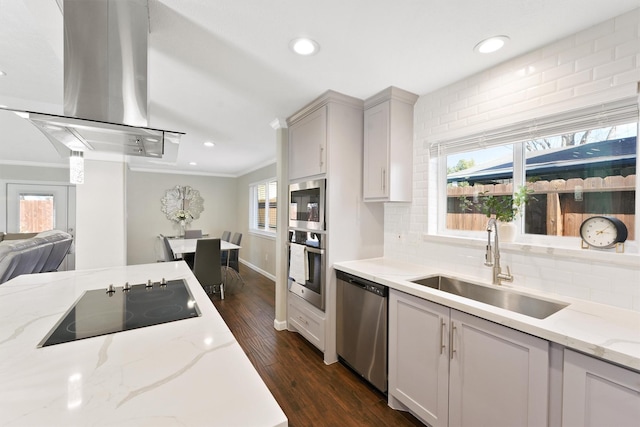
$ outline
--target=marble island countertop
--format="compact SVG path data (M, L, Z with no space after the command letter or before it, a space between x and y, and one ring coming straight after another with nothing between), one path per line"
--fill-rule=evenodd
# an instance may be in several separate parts
M504 283L502 287L540 298L569 304L568 306L544 319L535 318L416 284L410 281L416 279L434 275L447 275L490 286L494 285L455 272L447 271L434 267L413 264L387 258L370 259L335 263L334 268L443 305L474 315L585 353L640 371L640 313L597 303L556 295L551 295Z
M287 418L184 261L93 270L25 275L0 285L0 426L70 426L74 425L165 426L173 425L188 426L218 425L223 426L287 426ZM85 290L104 289L110 284L121 286L127 281L133 284L162 279L185 279L202 316L40 348L38 344Z

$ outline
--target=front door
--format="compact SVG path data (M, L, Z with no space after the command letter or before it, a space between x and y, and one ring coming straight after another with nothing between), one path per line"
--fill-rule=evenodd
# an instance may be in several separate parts
M75 200L75 187L67 185L33 184L26 183L7 183L7 219L6 230L10 233L28 233L45 231L53 229L67 231L74 236L74 210L69 208L74 206ZM75 254L69 253L58 270L73 270L75 263Z

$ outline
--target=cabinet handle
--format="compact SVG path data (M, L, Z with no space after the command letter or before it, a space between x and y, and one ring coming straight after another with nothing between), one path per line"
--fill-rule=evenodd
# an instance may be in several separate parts
M386 190L386 169L383 168L382 173L383 178L382 181L382 186L383 194Z
M456 354L455 343L455 337L456 329L455 323L451 322L452 329L450 337L451 340L450 347L451 350L450 357L452 360L455 352Z
M319 147L319 166L322 167L324 162L323 161L323 152L324 148L321 144Z
M444 319L441 318L441 332L440 339L441 337L440 350L440 354L442 355L446 347L444 342L445 342L444 334L445 330L445 323Z

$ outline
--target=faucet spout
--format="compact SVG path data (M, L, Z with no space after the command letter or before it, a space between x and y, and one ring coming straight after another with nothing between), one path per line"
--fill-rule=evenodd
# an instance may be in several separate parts
M513 282L513 277L510 273L509 267L507 265L507 273L502 273L500 262L499 235L497 220L494 218L490 218L486 228L488 236L485 257L485 265L491 267L492 267L492 276L493 278L492 283L496 285L500 285L502 281ZM493 229L495 231L494 246L491 245L491 235Z

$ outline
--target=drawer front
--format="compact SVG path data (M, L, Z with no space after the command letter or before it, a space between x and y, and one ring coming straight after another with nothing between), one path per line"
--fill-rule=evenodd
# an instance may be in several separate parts
M288 317L289 325L322 351L324 351L325 340L324 339L324 319L323 319L304 307L302 307L290 301L288 307Z

